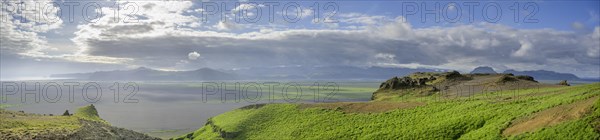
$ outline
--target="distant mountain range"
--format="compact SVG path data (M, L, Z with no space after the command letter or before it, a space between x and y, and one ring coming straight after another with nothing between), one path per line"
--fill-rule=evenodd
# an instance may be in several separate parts
M151 80L178 81L201 80L232 80L239 79L238 75L223 72L207 68L204 68L192 71L164 71L151 69L142 67L136 69L130 70L101 71L89 73L58 74L52 75L50 76L52 77L67 78L72 79L95 80Z
M406 75L416 72L424 72L447 71L447 70L420 69L400 68L368 67L334 66L323 67L279 67L257 68L250 68L231 70L225 70L221 71L208 68L204 68L192 71L165 71L157 70L141 67L136 69L128 70L102 71L87 73L55 74L50 77L59 78L90 80L125 80L176 81L229 80L291 80L314 79L343 79L347 80L356 79L373 79L375 80L386 79L390 77Z
M218 80L310 80L379 80L397 76L405 76L417 72L443 72L451 70L439 70L420 68L415 69L407 68L368 67L336 66L317 67L295 66L283 66L279 67L259 67L228 70L217 70L206 68L190 71L166 71L158 70L142 67L135 69L128 70L100 71L88 73L82 73L60 74L50 75L54 78L61 78L87 80L129 80L152 81L195 81ZM533 77L537 80L575 80L598 81L598 79L581 79L573 74L565 73L559 73L551 71L542 70L532 71L525 71L507 70L502 73L511 73L515 75L528 75ZM471 73L497 73L492 67L482 66L474 69Z
M342 66L332 66L316 67L294 66L286 67L249 68L233 70L226 71L226 72L233 73L244 76L248 79L375 79L379 80L383 79L387 79L390 77L407 75L416 72L425 72L446 71L448 70L439 70L419 68L415 69L407 68L398 68L376 67L364 67Z
M485 66L481 66L474 69L474 70L470 72L471 74L484 73L496 74L497 72L493 70L493 68Z
M518 71L510 69L503 72L501 73L511 73L515 75L526 75L534 77L534 79L539 80L578 80L597 81L597 79L584 79L580 78L573 74L567 73L560 73L552 71L543 70L527 71ZM474 74L478 74L476 73L483 74L489 73L493 74L497 73L497 72L493 70L493 68L486 66L481 66L474 69L474 70L469 73Z
M567 73L560 73L552 71L543 70L527 71L526 71L507 70L502 73L511 73L515 75L528 75L533 77L538 80L582 80L582 79L573 74Z

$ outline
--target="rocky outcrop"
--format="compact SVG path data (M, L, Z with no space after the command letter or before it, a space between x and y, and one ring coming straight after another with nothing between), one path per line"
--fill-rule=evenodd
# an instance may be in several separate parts
M444 74L444 77L447 79L451 79L463 77L463 75L462 75L457 71L450 71L452 72L448 72Z
M431 82L439 79L440 78L450 80L454 80L464 78L465 76L456 71L450 71L452 72L438 73L428 73L420 72L414 73L408 76L402 77L394 77L380 84L379 90L393 90L404 89L421 87L426 86Z
M380 88L371 95L371 100L387 100L406 95L417 96L427 96L439 93L446 95L458 96L476 94L490 91L487 89L497 89L501 88L510 89L516 89L530 86L541 85L531 76L524 75L516 76L510 73L506 74L462 74L456 71L449 72L417 72L405 77L394 77L380 84ZM513 85L527 85L521 87Z
M514 77L509 75L504 75L500 76L497 80L496 83L504 83L509 82L516 81L518 80Z
M71 116L71 115L67 109L63 114L63 116Z
M559 85L570 86L570 84L566 81L568 80L562 80L562 81L557 84Z
M393 77L380 85L380 89L394 89L394 90L398 89L413 88L411 87L425 86L428 81L431 81L436 79L434 77L428 78L419 78L415 79L408 77L403 77L399 78L397 77Z
M534 82L538 82L535 80L534 81L534 77L525 75L520 75L515 77L518 79L525 80Z

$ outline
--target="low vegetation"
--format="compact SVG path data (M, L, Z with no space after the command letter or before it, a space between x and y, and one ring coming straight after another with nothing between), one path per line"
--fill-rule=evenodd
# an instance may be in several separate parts
M425 85L419 84L412 88L408 87L403 87L396 90L388 89L381 89L377 92L386 92L386 97L384 101L379 95L374 101L358 103L347 102L337 103L305 104L272 104L256 105L233 110L211 118L205 126L194 132L173 139L331 139L600 139L600 102L598 98L600 94L600 83L572 86L541 85L534 88L513 88L506 90L480 90L481 93L468 96L457 96L450 98L437 92L427 95L420 94L429 84L437 82L446 82L450 80L466 83L475 80L484 84L497 84L497 78L509 78L508 83L514 82L535 83L533 78L499 74L476 74L471 75L426 75L430 77L441 76L442 80L429 78ZM539 124L534 126L522 127L522 123Z
M120 128L110 126L107 122L100 118L96 109L92 104L78 109L74 115L63 115L41 114L36 114L26 113L22 111L18 111L18 112L0 109L0 139L72 139L157 139L140 133ZM67 114L68 112L63 113Z
M76 132L81 126L78 119L76 117L60 116L53 116L38 114L31 114L25 113L21 111L17 112L0 109L0 130L0 139L32 139L39 138L37 139L62 138L66 138L67 135Z

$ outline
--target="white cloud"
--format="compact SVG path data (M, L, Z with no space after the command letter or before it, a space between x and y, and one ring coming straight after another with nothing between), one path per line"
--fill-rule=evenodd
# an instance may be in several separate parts
M306 8L302 8L301 11L302 9L301 17L304 18L309 17L313 17L314 15L314 11L312 9Z
M522 40L524 41L520 41L521 46L520 47L517 51L513 53L513 56L520 57L525 57L527 55L531 55L531 52L529 52L533 49L533 45L530 42L526 41Z
M343 13L345 14L340 14L340 19L339 21L347 23L356 24L373 25L383 23L390 20L385 17L386 16L374 16L365 14L357 13Z
M377 53L374 57L378 59L381 59L382 61L391 62L395 62L395 57L397 57L393 54L385 53Z
M259 31L235 32L224 32L243 28L247 28L245 24L221 21L211 26L202 27L199 18L188 12L196 10L190 1L141 1L136 3L142 7L141 11L131 17L138 22L115 22L111 8L102 8L104 15L95 23L79 24L72 40L81 50L71 55L50 56L39 50L49 49L45 38L38 33L50 30L38 30L27 24L17 23L1 24L2 32L2 51L25 53L32 57L59 59L75 62L96 63L106 63L167 68L175 67L191 63L214 68L231 68L288 65L316 66L331 65L418 67L445 68L467 70L476 66L493 64L495 68L547 69L563 72L572 72L576 70L586 75L598 75L600 36L600 27L595 27L592 33L587 34L549 29L518 29L498 24L480 24L439 27L415 28L402 17L392 17L367 15L358 13L342 14L338 17L341 24L333 23L323 24L335 28L307 29L277 29L263 28ZM336 28L350 23L354 28ZM51 24L52 29L59 29L60 25ZM128 17L124 11L120 17ZM197 60L201 57L201 61L187 61ZM47 24L42 22L34 24Z
M569 67L577 68L578 72L587 71L587 75L597 74L598 54L588 53L597 51L598 30L591 34L581 35L575 32L568 32L549 29L517 29L497 24L485 24L463 25L448 27L414 28L401 17L397 17L390 21L384 22L379 25L351 30L331 29L292 29L283 31L275 30L238 33L228 33L209 31L179 30L173 30L160 34L143 33L146 35L126 34L120 37L106 36L100 36L86 39L86 43L90 46L89 54L111 57L124 57L136 59L134 63L141 65L155 65L155 67L172 67L181 60L180 54L195 50L203 51L202 62L196 62L208 67L225 68L283 65L342 65L365 66L373 65L386 66L443 68L465 70L482 65L494 64L494 68L507 68L520 69L512 66L528 66L521 69L546 69L564 72L573 72ZM222 22L214 27L225 30L234 28ZM135 52L118 52L119 49L136 50Z
M188 59L193 60L197 60L200 56L200 54L198 52L194 51L195 52L190 52L188 55Z
M214 27L214 28L218 30L225 31L239 29L242 27L241 25L234 22L224 21L220 21L212 27Z
M119 12L119 21L114 21L115 17L114 8L104 7L102 9L103 15L97 22L78 25L79 30L74 33L76 36L72 39L75 44L81 48L78 55L90 54L89 49L94 49L89 47L90 39L101 39L99 40L118 38L131 38L155 36L160 36L165 35L171 32L175 32L181 30L191 30L191 28L197 28L201 26L201 21L193 15L183 14L192 8L193 3L190 1L137 1L135 2L118 2L125 7L132 4L142 7L137 13L132 14L128 12ZM93 53L89 56L95 56Z
M254 3L242 3L240 4L236 7L232 9L231 10L232 13L236 13L240 11L253 11L257 6L261 6Z
M36 3L41 4L48 3L52 1L43 1L25 0L21 3L17 3L9 1L1 1L2 6L0 10L0 33L3 36L0 36L0 49L2 53L6 53L19 54L27 56L39 55L43 55L45 50L51 50L51 47L48 46L45 38L46 37L40 34L53 30L61 28L63 21L58 16L58 8L53 5L43 5L50 10L43 11L36 7ZM14 10L19 6L28 11L29 12L19 12Z
M596 26L598 27L595 27L593 32L589 37L585 37L586 42L582 42L588 46L587 56L594 58L600 58L600 26Z

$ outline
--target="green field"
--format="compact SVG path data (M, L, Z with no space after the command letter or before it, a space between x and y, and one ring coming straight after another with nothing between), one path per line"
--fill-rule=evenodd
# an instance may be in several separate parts
M600 102L597 97L600 93L600 83L591 84L568 87L554 87L535 89L510 90L480 94L474 96L449 99L435 96L417 97L404 97L400 100L386 101L373 101L361 104L355 103L333 103L309 106L302 104L270 104L254 106L233 110L211 118L205 126L189 134L181 136L175 139L312 139L600 139ZM381 112L369 110L371 108L389 106L394 104L419 104L414 106L400 107ZM509 129L518 130L512 133L503 131ZM568 112L576 112L575 116Z

